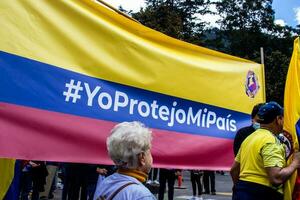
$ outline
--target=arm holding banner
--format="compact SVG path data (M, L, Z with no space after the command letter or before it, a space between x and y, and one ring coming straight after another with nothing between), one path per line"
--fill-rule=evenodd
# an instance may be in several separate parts
M291 164L284 168L276 167L267 167L266 169L270 182L275 186L280 185L287 181L297 168L300 168L300 152L296 152L294 155L294 158Z
M291 164L288 166L284 168L276 167L266 167L266 169L270 182L275 186L282 184L287 181L297 168L300 168L300 152L296 152L294 155L294 158ZM240 163L237 161L235 161L230 171L230 172L234 186L235 185L239 179L240 167ZM238 155L237 158L235 159L238 159Z

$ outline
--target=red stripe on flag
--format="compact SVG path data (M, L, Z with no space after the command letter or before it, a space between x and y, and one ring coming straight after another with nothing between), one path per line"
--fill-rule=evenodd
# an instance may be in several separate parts
M17 159L60 161L101 163L106 164L111 163L106 152L105 140L110 130L114 125L114 123L80 117L59 113L42 110L10 104L0 103L0 156L19 158Z
M111 164L111 161L107 155L106 146L106 139L112 128L116 123L54 112L10 104L4 103L0 103L0 157L11 157L19 159L34 160L62 161L67 162L94 163ZM153 145L152 152L154 159L154 163L156 167L177 168L184 168L188 169L197 168L216 170L228 170L233 161L232 146L232 140L228 139L210 137L153 129Z
M153 133L154 137L152 151L156 168L157 167L164 168L170 168L171 165L175 168L190 169L197 169L197 168L213 170L229 170L233 162L233 140L227 139L204 136L189 134L172 132L168 131L158 130L154 130Z

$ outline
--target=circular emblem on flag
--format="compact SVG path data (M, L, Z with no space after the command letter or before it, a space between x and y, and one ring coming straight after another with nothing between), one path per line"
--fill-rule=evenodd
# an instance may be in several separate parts
M260 87L258 81L258 79L256 75L253 71L249 70L247 74L245 85L245 90L248 97L253 98L254 98L258 91Z
M278 138L281 142L282 143L283 143L285 147L286 158L287 160L292 153L293 153L293 139L291 135L291 134L284 130L285 131L281 134L279 134Z

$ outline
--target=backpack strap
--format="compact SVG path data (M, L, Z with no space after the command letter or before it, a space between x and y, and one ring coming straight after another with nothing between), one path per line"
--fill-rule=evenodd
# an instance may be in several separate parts
M126 187L133 184L137 184L138 183L130 182L128 183L127 183L118 188L112 195L107 198L107 200L111 200L122 190ZM102 196L101 196L97 199L101 200L105 200L106 198Z

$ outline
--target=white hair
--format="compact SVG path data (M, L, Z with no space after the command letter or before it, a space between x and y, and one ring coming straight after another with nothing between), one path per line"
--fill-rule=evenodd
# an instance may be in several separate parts
M110 135L107 139L107 147L109 155L114 162L118 167L125 168L136 169L138 166L138 154L146 151L151 148L152 132L147 128L142 123L134 121L135 122L125 122L117 124L112 130Z

